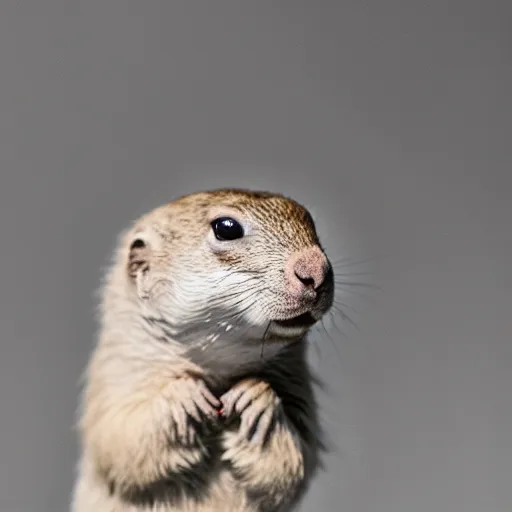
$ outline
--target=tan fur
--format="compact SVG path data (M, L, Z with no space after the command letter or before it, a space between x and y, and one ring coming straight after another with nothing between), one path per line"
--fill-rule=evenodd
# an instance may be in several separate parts
M285 319L306 312L309 308L285 293L287 261L295 261L301 250L313 247L318 260L320 246L311 216L300 204L279 195L238 190L220 190L189 195L158 208L138 220L122 236L104 285L99 339L88 365L79 425L82 447L71 512L193 512L220 511L247 512L288 510L301 498L316 468L319 444L315 405L305 356L307 327L284 330L268 321ZM212 235L211 221L218 215L234 217L243 224L247 236L234 242L217 242ZM325 298L312 312L317 320L331 307L333 283L329 283ZM217 409L223 407L226 421L219 420Z

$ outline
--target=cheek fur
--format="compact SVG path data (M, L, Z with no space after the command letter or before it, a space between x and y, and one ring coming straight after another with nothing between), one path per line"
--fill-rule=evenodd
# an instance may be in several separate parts
M248 277L242 274L227 270L220 270L213 272L201 272L196 270L191 272L183 272L178 281L168 281L160 286L159 292L154 304L171 324L181 325L216 321L220 315L224 317L230 313L236 314L239 309L245 307L252 296L254 302L254 296L258 283L254 282L248 283Z
M198 267L181 273L179 281L166 281L165 290L160 289L156 306L161 314L174 328L174 336L179 337L185 332L206 333L212 329L221 330L225 324L230 329L236 326L242 328L246 326L261 327L268 323L271 317L278 316L284 305L282 297L283 277L280 272L273 275L238 271L227 268L221 268L216 271L202 272Z

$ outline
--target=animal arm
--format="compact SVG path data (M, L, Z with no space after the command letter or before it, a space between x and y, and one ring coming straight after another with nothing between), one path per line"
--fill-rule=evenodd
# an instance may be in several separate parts
M222 443L222 460L228 462L237 481L244 489L252 501L258 503L262 510L274 510L294 500L299 492L305 475L305 445L298 431L288 417L281 400L266 381L251 378L240 381L220 399L224 406L224 416L228 419L234 417L238 419L236 428L224 433Z
M87 411L88 435L102 473L110 485L111 490L133 503L149 504L155 501L174 501L184 493L197 494L209 472L208 467L211 461L211 454L200 438L206 435L212 419L216 419L219 402L209 391L201 380L186 377L171 379L157 387L148 386L136 392L140 399L135 401L134 396L110 396L109 403L97 408L90 407Z

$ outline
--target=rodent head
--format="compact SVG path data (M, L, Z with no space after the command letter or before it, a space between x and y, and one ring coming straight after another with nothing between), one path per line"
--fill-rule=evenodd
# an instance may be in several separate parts
M198 340L213 342L220 337L235 336L261 340L263 336L278 340L291 340L300 337L330 309L333 301L334 285L332 267L320 244L313 219L305 207L293 200L277 194L239 190L223 189L188 195L157 209L140 219L127 235L125 271L132 288L144 302L148 315L162 320L169 335L177 342L192 343Z

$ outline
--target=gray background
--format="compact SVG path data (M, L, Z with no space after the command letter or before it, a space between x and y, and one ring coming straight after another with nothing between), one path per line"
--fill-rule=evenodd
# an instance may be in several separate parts
M512 301L511 100L511 8L506 1L265 1L22 1L3 0L0 9L0 225L2 234L0 400L0 511L5 512L54 512L67 510L76 458L76 439L72 428L78 396L78 379L94 342L94 293L118 232L141 213L182 193L218 186L245 186L286 192L312 207L331 258L371 259L369 263L342 267L346 281L361 282L364 270L378 289L350 286L338 289L338 300L357 307L358 330L338 321L345 334L316 332L312 362L331 387L322 396L322 417L334 444L326 472L317 479L302 510L365 512L510 512L512 508Z

